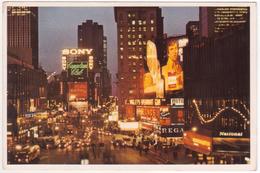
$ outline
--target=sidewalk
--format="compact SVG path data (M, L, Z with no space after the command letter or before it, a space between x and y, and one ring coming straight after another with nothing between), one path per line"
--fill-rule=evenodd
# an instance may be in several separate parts
M152 156L156 157L162 161L162 164L194 164L194 159L185 155L185 149L186 148L182 147L181 148L177 150L177 156L178 157L174 158L173 153L173 149L166 149L166 152L164 149L155 151L155 149L153 148L149 150L148 154L152 155Z

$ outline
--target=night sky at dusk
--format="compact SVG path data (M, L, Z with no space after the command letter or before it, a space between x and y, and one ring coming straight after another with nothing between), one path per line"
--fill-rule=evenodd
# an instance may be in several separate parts
M108 67L111 73L113 78L113 83L116 80L115 75L117 72L117 34L116 25L114 17L114 9L111 7L101 8L89 7L91 8L76 7L72 8L68 7L40 7L39 10L39 52L40 64L47 72L51 72L55 71L59 73L61 70L61 50L64 48L72 47L77 47L77 26L88 19L98 23L98 24L103 25L104 35L107 36L108 44ZM164 18L164 32L169 36L185 34L186 30L185 28L188 21L195 20L199 20L199 12L198 8L192 7L168 7L166 8L162 8L162 15Z

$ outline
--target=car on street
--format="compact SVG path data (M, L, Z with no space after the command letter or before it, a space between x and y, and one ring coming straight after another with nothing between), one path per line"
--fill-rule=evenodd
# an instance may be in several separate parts
M38 145L31 145L33 146L27 145L16 145L14 153L14 161L17 163L31 163L32 161L37 159L38 157L39 159L40 153L40 146Z
M62 140L58 146L59 148L63 149L69 147L71 145L71 141L69 140Z
M115 139L117 140L113 140L111 141L114 147L126 147L126 142L125 141L120 139Z
M76 140L72 142L72 148L74 149L83 147L82 146L82 142L80 140Z
M133 147L133 138L129 137L123 137L123 140L126 146L131 147Z

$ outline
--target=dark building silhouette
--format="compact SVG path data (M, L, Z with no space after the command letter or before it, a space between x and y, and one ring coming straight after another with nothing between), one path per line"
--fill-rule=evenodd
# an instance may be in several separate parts
M7 10L7 61L8 64L7 69L7 90L8 108L7 113L8 125L9 133L19 134L18 138L22 138L22 136L27 136L27 132L34 124L29 124L23 118L27 116L33 116L35 112L43 110L47 108L46 98L47 94L46 88L47 86L47 76L44 70L38 67L38 8L34 7L8 7ZM17 117L20 117L25 121L17 122ZM22 133L17 133L19 129Z
M186 34L189 40L191 40L199 36L200 31L199 30L199 21L189 21L186 25Z
M249 7L201 7L199 8L200 28L200 35L203 37L209 37L223 32L235 26L243 24L249 21Z
M163 19L161 9L157 7L115 7L115 20L117 24L118 60L118 71L117 75L118 83L117 93L118 97L119 113L121 117L124 116L125 106L124 104L126 99L137 98L142 97L143 91L143 79L141 74L146 65L146 43L149 39L157 44L157 52L159 59L163 59L164 55L163 49L160 48L161 44L163 41Z
M89 93L91 98L93 98L94 102L91 99L90 101L96 104L96 103L100 103L106 99L111 95L111 92L109 88L111 88L111 79L109 70L107 68L107 39L104 35L103 28L103 26L91 20L87 20L87 21L78 26L78 48L92 48L93 50L94 64L94 69L92 73L89 73Z
M195 128L197 132L202 134L207 131L209 136L213 139L213 144L212 155L222 157L226 154L239 160L233 163L245 163L244 156L249 157L250 117L250 62L249 25L234 27L232 31L224 32L220 36L198 39L187 46L184 50L184 72L185 118L185 124L186 132ZM238 140L243 138L243 142Z
M9 7L7 8L8 12L7 25L8 42L7 40L8 45L8 49L17 54L19 54L23 61L26 63L34 66L34 68L38 68L38 8L36 7Z

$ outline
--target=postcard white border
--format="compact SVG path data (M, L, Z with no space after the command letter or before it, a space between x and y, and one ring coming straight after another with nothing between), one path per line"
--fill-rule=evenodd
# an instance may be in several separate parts
M251 116L250 121L251 127L250 131L251 139L250 151L252 163L245 165L138 165L127 165L123 164L113 165L50 165L7 165L7 154L6 135L7 129L6 124L7 120L6 116L2 116L2 121L0 121L2 131L0 131L3 140L0 140L1 148L0 160L3 171L28 172L36 171L39 172L46 172L46 170L59 171L65 172L78 170L76 171L98 172L103 171L110 172L118 171L122 172L141 171L172 171L183 170L188 171L201 170L205 171L212 170L210 171L227 170L235 170L239 171L244 170L256 170L256 164L257 148L256 150L257 134L256 124L257 120L257 101L256 88L257 84L256 51L256 3L252 2L226 2L222 1L214 2L190 2L186 0L182 2L175 2L170 0L166 1L152 1L147 0L139 1L135 0L129 1L108 1L104 0L90 1L83 1L79 0L75 2L67 1L69 0L43 1L38 0L36 1L20 1L10 0L8 1L4 0L1 5L2 16L1 20L2 26L6 26L6 6L14 5L15 6L27 6L50 7L54 6L57 7L81 7L85 6L92 7L101 7L124 6L157 6L164 7L168 6L175 7L222 6L250 6L250 88L251 86L250 95L250 106ZM0 50L2 57L0 61L0 67L2 67L0 78L1 83L0 106L1 111L0 115L6 115L7 97L7 74L7 50L6 46L7 40L6 27L1 27L2 34L2 38Z

